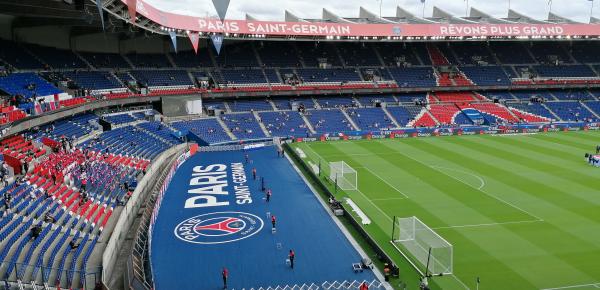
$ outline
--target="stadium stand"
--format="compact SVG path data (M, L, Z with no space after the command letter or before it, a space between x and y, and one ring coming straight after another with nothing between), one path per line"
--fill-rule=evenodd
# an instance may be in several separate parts
M227 126L231 132L239 139L245 139L247 140L264 138L266 137L255 116L251 113L242 113L238 114L233 114L225 115L221 116L221 118Z
M188 50L169 52L163 46L152 53L133 52L123 33L113 52L89 51L93 43L83 43L78 39L61 48L26 43L27 37L17 41L0 40L0 140L2 159L19 161L12 165L13 179L0 179L0 204L8 202L9 206L0 213L0 289L24 289L20 283L33 283L32 289L92 289L86 280L100 279L101 274L95 272L116 220L132 194L124 184L135 184L163 153L188 141L234 148L258 141L271 142L274 137L322 139L366 135L379 131L416 132L446 129L496 129L513 124L528 128L547 126L565 126L569 122L588 122L593 130L600 121L600 60L597 42L583 40L557 44L553 41L426 42L406 41L320 41L309 38L297 41L292 37L276 41L263 37L256 41L228 41L219 54L208 48L212 42L202 40L201 54ZM203 114L150 121L137 105L156 108L167 105L168 98L182 95L202 98ZM297 179L283 163L288 161L261 156L260 165L267 161ZM441 21L437 18L408 20L391 18L357 20L366 22ZM164 181L169 172L160 168L157 178ZM343 19L324 19L328 23L348 23ZM220 158L241 157L240 152L236 151ZM85 32L79 28L72 31L75 39ZM139 17L137 24L143 26L148 19ZM213 109L222 110L218 115L207 114ZM467 21L461 17L442 21ZM147 96L139 86L149 86ZM152 275L148 269L142 269L143 275ZM149 256L144 256L142 263L149 263ZM110 29L121 29L111 22ZM137 29L130 32L136 38Z

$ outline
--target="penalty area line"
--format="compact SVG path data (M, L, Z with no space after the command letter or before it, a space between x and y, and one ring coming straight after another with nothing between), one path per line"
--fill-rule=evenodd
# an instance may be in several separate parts
M477 224L457 225L453 226L433 227L432 229L436 230L439 229L443 229L464 228L484 227L493 226L498 226L516 224L534 223L543 222L542 220L528 220L524 221L503 222L493 223L485 223Z
M592 283L588 284L572 285L567 286L551 288L544 288L540 290L552 290L569 289L574 289L583 287L587 287L592 286L590 287L600 288L600 283Z

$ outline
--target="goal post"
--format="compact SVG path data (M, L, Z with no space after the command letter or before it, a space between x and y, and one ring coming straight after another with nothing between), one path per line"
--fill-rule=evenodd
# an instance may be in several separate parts
M392 234L392 243L400 253L404 256L416 267L421 266L425 274L430 273L433 275L446 274L452 274L453 270L453 246L437 233L416 217L394 218Z
M351 167L343 161L338 161L336 162L330 162L329 165L330 173L329 177L332 182L336 184L340 189L345 190L357 190L357 172Z

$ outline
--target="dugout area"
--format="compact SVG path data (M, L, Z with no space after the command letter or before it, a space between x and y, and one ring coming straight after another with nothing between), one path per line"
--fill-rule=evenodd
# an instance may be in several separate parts
M152 236L150 257L156 289L218 289L222 288L221 271L223 266L229 269L229 289L269 287L309 284L321 285L325 282L344 281L375 281L377 276L371 271L355 273L351 264L361 260L361 256L287 159L278 157L276 149L271 146L250 151L200 152L184 163L177 171L164 196ZM270 203L265 201L260 182L261 177L273 193ZM285 263L290 248L296 252L296 262L293 270ZM272 233L270 215L276 215L276 233ZM256 181L252 179L252 168L256 168L258 177ZM245 152L249 157L251 162L245 163ZM239 173L245 171L245 177Z

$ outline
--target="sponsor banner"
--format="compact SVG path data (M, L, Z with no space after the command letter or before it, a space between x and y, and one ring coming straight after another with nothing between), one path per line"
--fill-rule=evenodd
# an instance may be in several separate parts
M562 123L558 124L536 125L535 126L527 125L503 126L499 128L493 127L479 127L448 129L441 129L425 128L401 130L392 131L388 130L383 130L377 133L362 135L353 135L351 136L343 135L343 138L334 136L324 135L320 137L319 141L355 140L390 139L416 137L447 136L476 135L486 135L509 134L515 135L520 134L529 134L543 132L575 131L588 130L600 130L600 123ZM297 138L295 142L306 142L317 141L317 138Z
M222 21L218 18L197 17L177 14L160 10L143 0L121 0L124 4L132 3L131 7L135 7L136 12L148 18L161 25L172 28L208 33L253 34L268 35L325 36L339 36L418 37L468 37L501 36L568 36L572 35L591 36L600 35L600 24L594 24L448 24L444 23L438 24L363 24L316 22L282 22L266 21L226 20Z

